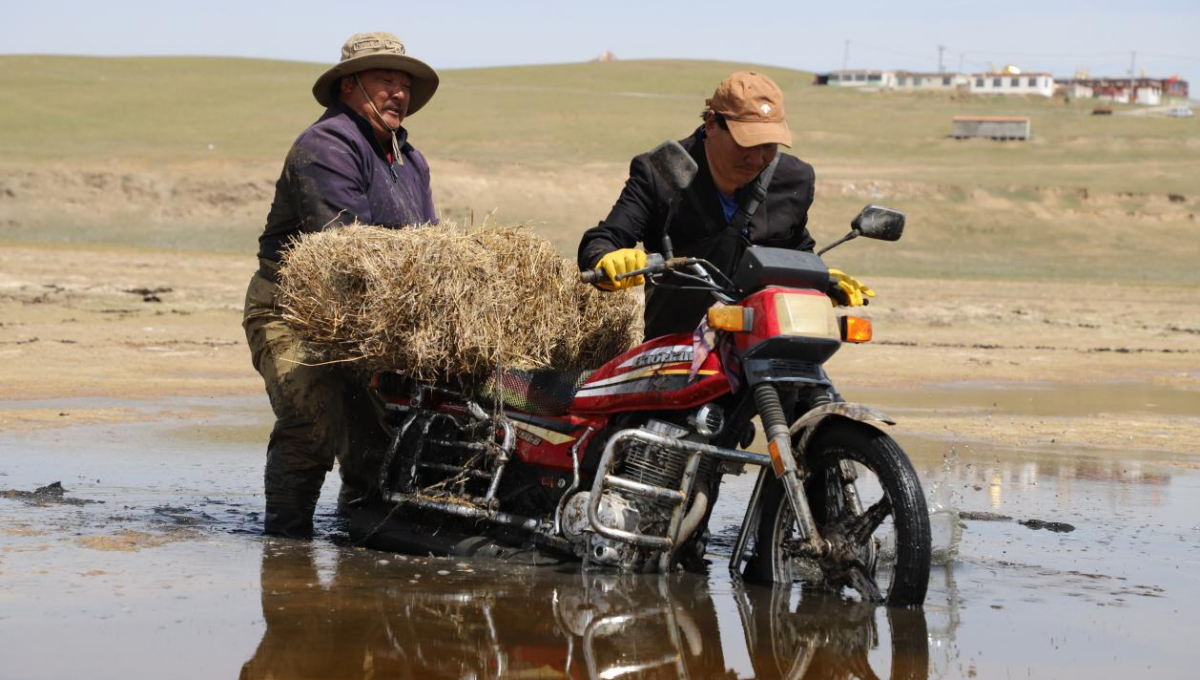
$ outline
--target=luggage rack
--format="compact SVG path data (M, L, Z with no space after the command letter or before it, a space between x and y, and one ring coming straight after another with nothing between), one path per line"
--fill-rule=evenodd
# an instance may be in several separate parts
M514 527L538 534L551 534L554 528L551 522L501 511L496 497L505 469L515 450L515 431L509 420L502 415L489 415L477 402L466 400L467 408L462 416L422 409L424 390L419 390L409 405L390 403L386 405L388 411L404 413L403 420L397 427L381 467L379 486L384 500L391 503ZM433 472L462 477L464 481L487 481L487 489L483 496L462 496L451 499L430 496L411 486L421 471ZM450 431L457 431L471 426L465 416L480 426L490 424L503 432L502 441L497 444L453 440L430 436L430 431L440 424L448 425ZM492 453L497 461L492 472L471 467L446 463L444 457L429 455L438 450L452 450L464 453ZM401 482L397 490L388 489L390 473L409 432L416 432L414 450L404 463L411 466L411 472L402 472L408 479ZM429 388L441 392L445 390Z

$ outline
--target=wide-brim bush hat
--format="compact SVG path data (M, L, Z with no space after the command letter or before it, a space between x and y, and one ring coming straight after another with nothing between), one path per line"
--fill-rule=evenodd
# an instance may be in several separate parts
M423 107L433 96L439 86L439 77L433 69L422 61L407 55L404 44L394 34L386 32L354 33L342 47L340 61L318 78L312 89L313 95L320 104L327 107L338 99L336 89L340 78L371 69L383 69L403 71L411 76L412 82L407 115L411 115Z

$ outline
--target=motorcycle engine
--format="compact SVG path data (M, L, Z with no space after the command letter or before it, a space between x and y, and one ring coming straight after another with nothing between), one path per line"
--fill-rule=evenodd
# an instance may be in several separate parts
M637 441L631 441L624 444L622 462L617 466L616 473L621 476L641 483L668 488L679 488L687 461L687 454ZM657 420L650 420L641 428L649 432L678 439L686 438L692 433L689 429ZM669 503L659 501L650 503L651 507L671 507ZM639 498L637 502L642 503L647 502Z
M583 491L571 497L564 508L563 530L567 538L578 546L580 551L587 550L589 562L595 564L636 570L647 557L641 549L623 542L609 539L592 533L587 515L591 492ZM621 445L619 462L614 471L619 476L644 484L673 489L680 488L687 461L687 453L638 441L626 441ZM606 490L600 502L599 518L603 524L628 531L661 535L665 533L675 506L669 502L619 490ZM704 442L709 438L691 429L652 418L641 429L663 436ZM701 467L701 476L711 466L706 460Z
M636 569L642 557L637 547L592 533L588 515L588 506L591 500L591 491L583 491L572 496L564 508L563 519L563 531L567 538L575 544L581 557L586 550L588 562L603 566L613 566L631 570ZM602 496L598 511L598 518L603 525L629 531L637 531L641 523L640 513L625 499L610 492Z

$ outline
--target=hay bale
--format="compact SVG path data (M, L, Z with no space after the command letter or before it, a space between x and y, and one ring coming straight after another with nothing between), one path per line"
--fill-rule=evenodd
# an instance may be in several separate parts
M636 294L602 292L578 282L578 270L546 241L524 228L488 226L470 231L445 223L396 230L358 225L305 235L285 254L280 273L280 304L284 317L307 344L312 362L346 361L366 371L393 370L420 380L460 379L485 376L498 367L580 369L596 368L637 342L641 311Z

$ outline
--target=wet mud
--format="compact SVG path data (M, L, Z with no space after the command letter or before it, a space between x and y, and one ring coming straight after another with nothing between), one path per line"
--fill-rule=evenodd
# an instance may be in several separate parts
M713 518L709 574L655 576L502 565L487 561L406 556L354 547L334 509L336 474L325 485L313 543L260 537L262 453L269 413L257 399L175 404L202 417L189 421L87 426L0 435L0 502L0 678L125 678L167 674L181 678L816 678L1193 677L1200 653L1193 640L1200 614L1200 473L1168 464L1169 455L991 444L927 436L899 436L922 478L933 515L935 557L930 590L923 610L888 610L818 593L744 585L725 568L753 475L727 478ZM933 396L909 409L963 406L962 394ZM1013 395L977 386L979 403L1000 403ZM1070 400L1040 413L1086 410Z
M11 489L0 489L0 498L21 501L30 505L44 506L52 504L81 505L98 502L66 496L66 491L60 482L54 482L45 486L40 487L33 491L26 491Z

